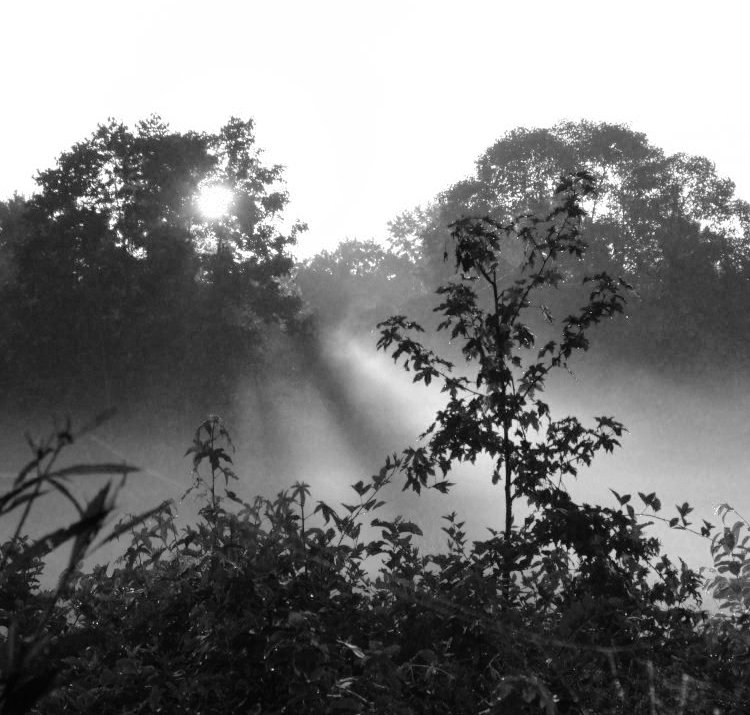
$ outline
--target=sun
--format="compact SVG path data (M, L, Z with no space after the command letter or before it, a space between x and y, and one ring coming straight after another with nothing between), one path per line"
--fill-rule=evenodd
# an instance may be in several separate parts
M203 187L200 191L197 198L197 204L200 211L206 218L213 219L217 219L227 214L228 211L234 197L232 191L227 187L220 185L209 185Z

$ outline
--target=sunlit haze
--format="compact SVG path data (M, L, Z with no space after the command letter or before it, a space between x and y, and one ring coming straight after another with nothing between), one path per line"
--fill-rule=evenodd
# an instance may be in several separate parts
M206 217L210 219L215 219L225 215L230 207L233 196L232 191L225 187L218 185L213 185L202 188L197 199L198 207L201 213Z
M412 2L215 2L135 0L126 6L82 0L65 3L43 1L32 3L2 3L0 59L4 67L5 111L0 114L0 197L32 192L34 173L54 165L55 158L111 116L131 124L156 112L177 131L216 131L231 115L255 120L257 140L267 162L283 163L291 203L284 213L309 225L298 246L298 256L308 256L348 238L384 238L388 221L403 210L425 202L472 171L475 159L500 136L518 126L550 126L564 119L628 123L666 151L701 154L716 162L719 173L736 181L739 195L750 199L750 113L743 88L750 57L746 36L750 6L736 2L633 2L525 3L416 1ZM232 199L226 188L211 185L198 198L199 209L208 219L222 216ZM367 374L391 383L394 378L380 363ZM360 346L350 363L363 364L362 352L373 345ZM420 423L428 419L428 409L417 416Z

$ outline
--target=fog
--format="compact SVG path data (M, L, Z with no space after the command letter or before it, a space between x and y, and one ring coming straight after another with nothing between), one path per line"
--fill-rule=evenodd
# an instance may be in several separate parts
M354 337L341 328L320 336L314 352L290 339L278 351L283 358L262 370L250 371L235 388L231 404L208 408L223 415L235 445L234 468L240 480L232 487L246 499L258 494L270 497L300 480L311 485L313 501L324 500L332 505L356 499L350 485L379 471L387 456L415 444L444 400L437 385L412 384L412 376L375 348L376 334ZM715 505L728 501L739 513L748 512L747 457L750 429L746 420L750 389L740 378L697 385L634 368L613 367L611 372L573 363L573 374L559 372L546 393L554 418L575 415L588 425L596 415L611 415L627 426L620 450L600 456L567 485L577 499L615 507L610 489L634 495L633 505L640 507L636 492L656 492L663 502L662 516L675 516L673 505L688 501L695 509L690 518L699 526L702 518L716 523ZM67 462L126 461L142 469L130 477L117 498L117 517L145 510L171 498L183 523L195 519L198 505L194 496L180 499L192 482L190 459L184 456L197 426L208 414L196 408L166 404L157 409L135 403L120 405L118 413L96 431L81 438L65 454ZM428 490L419 495L401 490L403 483L398 476L385 492L383 514L400 514L417 522L425 532L420 546L430 552L444 545L440 516L455 511L466 521L470 538L483 538L487 527L501 528L503 511L502 485L491 485L489 463L458 466L448 477L456 484L447 496ZM2 448L6 458L3 479L8 481L30 456L23 432L42 435L69 413L75 428L92 417L98 400L89 395L76 406L11 405L2 420ZM710 566L709 542L695 535L670 529L658 522L650 530L661 539L670 558L683 558L693 567ZM35 535L62 525L74 516L72 510L54 495L35 505L29 531ZM95 552L87 565L112 560L124 549L123 544ZM59 571L67 555L62 550L50 561L47 579ZM96 477L84 485L76 483L77 493L91 493L104 482Z

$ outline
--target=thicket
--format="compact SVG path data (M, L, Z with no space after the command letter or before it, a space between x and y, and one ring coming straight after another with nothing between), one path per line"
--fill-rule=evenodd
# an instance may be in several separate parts
M591 175L581 172L563 179L549 205L506 222L491 218L462 220L453 226L456 275L439 290L441 326L461 347L468 369L464 375L415 337L420 327L399 314L381 323L380 345L424 383L439 382L447 400L417 445L389 458L377 475L353 484L355 498L347 505L313 504L309 486L300 482L273 499L242 500L233 489L232 442L221 420L213 416L200 425L188 452L194 466L194 490L202 505L198 522L179 526L172 504L117 526L113 536L129 537L123 559L85 573L75 568L110 508L108 487L87 504L78 503L66 483L71 476L131 469L107 465L58 469L54 460L73 438L67 429L41 448L0 502L3 517L20 508L22 525L36 499L47 489L77 503L78 524L32 543L18 532L3 546L0 667L3 712L400 713L743 713L749 710L746 613L750 564L741 520L715 532L711 524L692 525L687 503L666 520L670 528L691 529L711 541L717 573L709 587L726 608L723 616L701 610L702 577L664 554L640 511L657 520L662 506L655 494L641 494L638 512L630 495L614 494L613 507L577 503L565 486L602 451L614 450L624 426L602 415L588 428L572 415L555 420L541 395L548 376L588 346L589 329L622 311L628 286L602 271L587 277L584 306L559 320L535 301L562 280L566 262L585 258L586 244L581 235L584 202L596 191ZM443 517L447 549L429 555L418 550L419 526L406 518L380 518L388 487L403 477L405 489L450 491L450 471L458 462L475 462L482 455L493 463L490 477L501 491L503 507L485 539L469 542L462 518L453 512ZM71 561L53 594L36 588L43 557L60 543L73 539ZM548 321L549 335L537 341L525 317L539 307ZM521 256L512 281L504 275L503 254Z

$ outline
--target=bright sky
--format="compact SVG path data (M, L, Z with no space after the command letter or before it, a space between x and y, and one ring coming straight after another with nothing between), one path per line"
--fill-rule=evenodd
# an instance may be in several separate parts
M374 1L130 0L126 3L77 0L9 0L0 4L0 62L4 102L0 117L0 198L31 190L34 171L51 166L56 156L111 115L130 123L156 112L178 130L215 130L231 115L255 118L258 139L269 160L285 164L293 217L307 221L311 229L302 240L300 255L308 255L348 237L382 238L388 220L472 172L473 160L506 131L519 126L548 126L562 119L586 119L629 123L664 149L705 155L738 184L738 194L750 199L750 103L748 95L750 4L741 0L684 1L648 0L555 2L507 0L380 0Z

